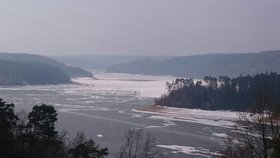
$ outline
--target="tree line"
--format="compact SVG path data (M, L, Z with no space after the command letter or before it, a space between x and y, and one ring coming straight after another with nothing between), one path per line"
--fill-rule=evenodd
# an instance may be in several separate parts
M268 73L262 73L251 76L251 75L235 77L236 78L230 78L226 76L221 76L217 78L210 76L206 76L201 80L195 80L191 78L185 78L177 79L171 82L167 82L166 86L168 93L163 95L159 98L155 98L155 104L159 105L168 106L191 108L198 108L212 110L229 110L242 111L250 109L254 105L256 104L256 99L261 91L262 92L266 93L266 97L268 97L270 101L270 105L275 105L279 102L280 90L280 75L276 73L272 72Z

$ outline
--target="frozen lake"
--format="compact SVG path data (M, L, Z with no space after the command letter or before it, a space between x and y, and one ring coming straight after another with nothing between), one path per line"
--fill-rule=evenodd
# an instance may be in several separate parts
M226 136L226 133L233 127L233 121L236 117L236 113L221 111L211 111L171 108L165 108L161 111L156 111L152 112L135 110L153 104L154 98L159 96L165 92L165 85L166 81L171 81L175 77L165 76L149 76L105 73L100 71L93 71L97 79L85 78L77 78L72 80L80 84L68 85L30 86L0 88L0 97L9 102L15 103L17 112L23 109L26 111L30 111L33 105L45 103L54 105L58 111L59 120L57 125L60 130L67 130L72 137L77 131L83 130L87 135L95 140L103 146L108 146L110 153L110 157L115 157L123 141L125 131L131 128L143 128L154 135L158 144L158 148L164 153L170 157L178 158L185 157L210 157L210 155L223 145L223 140Z

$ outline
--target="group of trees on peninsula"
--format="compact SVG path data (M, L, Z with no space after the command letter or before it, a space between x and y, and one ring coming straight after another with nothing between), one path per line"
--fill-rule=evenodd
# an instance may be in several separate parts
M195 80L190 78L181 79L177 79L172 82L167 82L166 87L169 93L163 95L159 98L155 99L155 104L159 105L189 108L195 108L215 110L229 110L242 111L247 110L251 107L256 104L256 99L260 93L266 93L265 97L268 97L270 101L270 105L275 105L279 103L280 89L280 75L276 73L270 72L272 73L262 73L252 76L249 75L232 78L225 76L221 76L217 78L211 76L207 76L202 80Z

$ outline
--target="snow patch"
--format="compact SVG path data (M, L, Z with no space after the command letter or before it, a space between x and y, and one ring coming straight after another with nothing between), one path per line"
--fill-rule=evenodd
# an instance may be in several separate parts
M212 133L212 135L217 137L226 138L228 137L228 135L224 133Z
M200 147L193 147L187 146L171 145L156 145L159 147L169 149L173 151L170 153L180 153L178 152L182 153L192 155L205 157L210 158L214 153L211 152L207 149Z

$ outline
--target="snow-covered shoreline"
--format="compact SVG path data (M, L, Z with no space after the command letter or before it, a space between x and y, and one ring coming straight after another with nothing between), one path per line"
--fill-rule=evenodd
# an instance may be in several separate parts
M238 114L237 112L225 111L213 111L197 109L179 108L162 106L158 105L151 105L153 106L148 106L143 108L137 109L133 109L134 112L149 114L151 115L150 117L154 119L158 119L175 121L179 121L196 123L208 125L213 126L219 126L227 128L231 128L234 126L235 122L238 118Z

